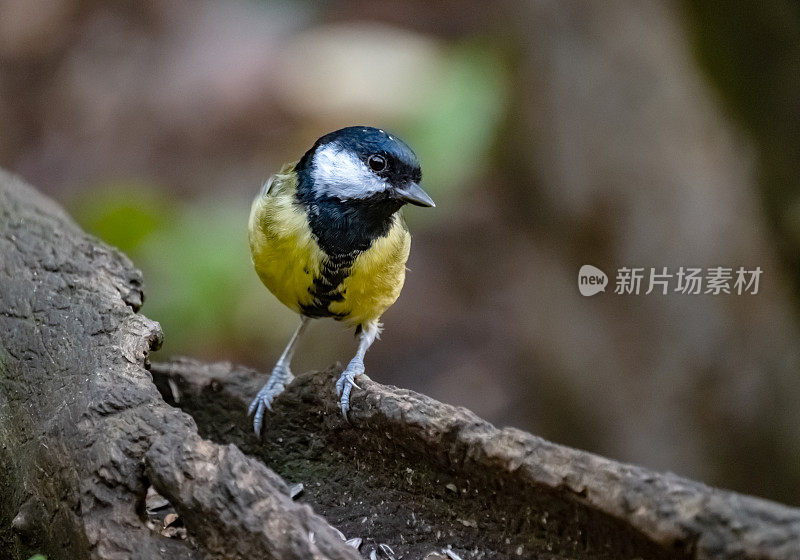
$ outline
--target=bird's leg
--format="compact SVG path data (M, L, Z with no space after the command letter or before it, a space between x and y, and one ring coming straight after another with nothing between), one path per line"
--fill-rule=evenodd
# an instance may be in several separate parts
M302 317L300 323L272 371L268 380L251 403L249 408L248 415L255 412L253 425L256 435L260 435L265 408L271 410L271 403L285 388L294 378L290 370L290 363L298 341L310 321L308 317Z
M378 322L365 324L359 336L359 345L356 354L341 375L336 384L337 393L340 397L340 406L343 414L347 419L347 411L349 410L350 398L350 394L353 387L359 388L354 381L355 376L364 373L364 356L366 352L380 333L380 326Z

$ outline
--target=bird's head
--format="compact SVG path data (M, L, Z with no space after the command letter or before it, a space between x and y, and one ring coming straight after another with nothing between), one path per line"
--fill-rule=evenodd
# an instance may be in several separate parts
M296 169L304 195L314 199L325 198L349 202L379 200L396 202L398 208L406 203L429 207L436 206L429 195L420 187L421 171L418 159L409 146L395 136L376 128L364 126L355 126L341 129L322 136L297 164Z

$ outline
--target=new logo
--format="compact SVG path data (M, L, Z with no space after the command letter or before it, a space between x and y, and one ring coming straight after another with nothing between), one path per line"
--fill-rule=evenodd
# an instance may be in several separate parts
M600 292L604 292L608 282L608 277L603 271L591 265L582 265L579 271L578 278L578 288L582 296L592 296Z

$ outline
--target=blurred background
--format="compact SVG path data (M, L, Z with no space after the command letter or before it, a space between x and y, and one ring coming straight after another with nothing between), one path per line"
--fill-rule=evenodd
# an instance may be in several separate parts
M270 370L298 320L264 289L251 267L245 231L250 201L265 179L284 162L296 159L324 132L355 123L385 127L405 138L421 156L425 187L437 202L437 209L408 208L405 214L415 236L402 298L384 315L385 334L368 355L367 370L372 379L420 391L448 403L466 406L496 424L517 426L554 441L800 506L800 299L800 6L791 0L662 2L633 0L447 1L181 1L0 0L0 163L63 203L83 227L129 254L146 275L145 314L163 324L166 342L156 359L183 354ZM613 274L622 266L665 267L760 266L764 271L757 296L614 295ZM349 360L356 346L351 332L333 321L317 322L302 343L293 370L299 372ZM588 262L608 272L612 284L606 293L585 299L577 291L577 270Z

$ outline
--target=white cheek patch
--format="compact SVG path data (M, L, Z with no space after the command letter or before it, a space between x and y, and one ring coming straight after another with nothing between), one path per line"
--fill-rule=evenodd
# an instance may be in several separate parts
M318 150L313 157L312 174L316 189L319 194L335 197L340 199L365 198L383 191L388 188L388 183L382 178L374 174L365 163L360 160L355 154L349 152L334 144L330 144Z

